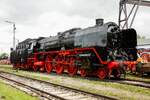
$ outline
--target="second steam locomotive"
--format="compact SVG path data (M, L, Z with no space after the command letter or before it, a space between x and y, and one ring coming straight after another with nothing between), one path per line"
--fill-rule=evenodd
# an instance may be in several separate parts
M84 77L88 75L95 75L102 79L109 77L113 75L115 78L119 78L125 71L124 61L135 61L137 58L137 52L136 48L137 42L137 35L135 30L133 29L120 30L119 26L113 22L103 23L103 19L97 19L96 21L96 25L83 29L79 28L75 28L68 30L64 32L60 32L55 36L45 37L41 37L37 39L27 39L19 43L15 50L11 50L11 62L15 68L32 69L35 71L39 70L42 71L46 70L49 74L52 71L56 71L57 74L60 74L64 72L64 71L69 73L68 74L72 76L78 74L78 73L82 76Z

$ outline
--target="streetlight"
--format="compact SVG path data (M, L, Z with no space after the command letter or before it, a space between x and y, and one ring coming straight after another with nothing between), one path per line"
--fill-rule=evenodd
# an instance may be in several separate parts
M15 49L15 33L16 27L15 26L15 22L5 20L7 21L4 22L8 23L13 24L13 49Z
M19 44L19 39L16 38L16 45Z

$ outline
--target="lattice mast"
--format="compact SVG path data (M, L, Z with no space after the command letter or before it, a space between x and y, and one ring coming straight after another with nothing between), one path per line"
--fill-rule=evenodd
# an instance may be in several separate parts
M150 7L150 1L142 0L120 0L119 7L119 20L118 18L119 27L122 29L127 29L132 27L135 17L139 8L139 6L146 6ZM132 7L130 10L127 6L127 4L131 4L132 6Z

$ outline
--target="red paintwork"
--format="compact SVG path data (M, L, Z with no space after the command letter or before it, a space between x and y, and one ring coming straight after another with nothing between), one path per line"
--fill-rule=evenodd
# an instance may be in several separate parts
M108 65L108 69L118 68L119 64L119 63L115 61L112 61L107 64Z
M97 76L101 79L105 79L108 75L107 69L105 68L99 68L99 70L97 72Z
M67 70L70 76L76 75L78 70L78 69L74 64L76 59L72 57L69 59L68 58L69 62L68 60L69 64L67 68Z
M81 77L86 77L87 75L87 71L85 69L81 69L79 70L80 72Z
M48 56L46 58L45 64L45 68L47 72L48 73L49 73L53 70L52 61L52 57Z
M44 66L45 64L45 62L43 61L37 61L39 62L34 62L34 66Z
M107 62L109 61L103 61L98 53L95 48L74 48L76 49L66 50L56 51L40 52L34 53L34 55L32 57L28 58L27 64L24 66L30 66L26 68L31 68L35 70L33 71L42 70L42 72L45 68L48 73L50 73L53 69L55 70L57 74L61 74L64 70L67 70L69 74L69 75L73 76L73 75L77 74L78 70L80 73L80 75L84 77L88 75L97 75L100 79L104 79L105 78L109 75L110 75L113 69L119 69L119 63L115 61ZM99 71L94 71L91 73L87 73L89 72L84 69L81 69L74 65L75 60L79 60L73 57L76 57L74 56L80 53L89 52L89 51L95 53L95 54L99 61L99 64L103 64L104 65L104 69L103 67L99 69L97 70ZM39 60L39 56L43 57Z

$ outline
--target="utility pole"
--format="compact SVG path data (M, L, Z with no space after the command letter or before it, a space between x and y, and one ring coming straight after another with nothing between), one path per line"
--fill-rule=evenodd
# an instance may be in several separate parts
M15 48L15 33L16 29L15 22L9 21L4 21L13 25L13 51Z

